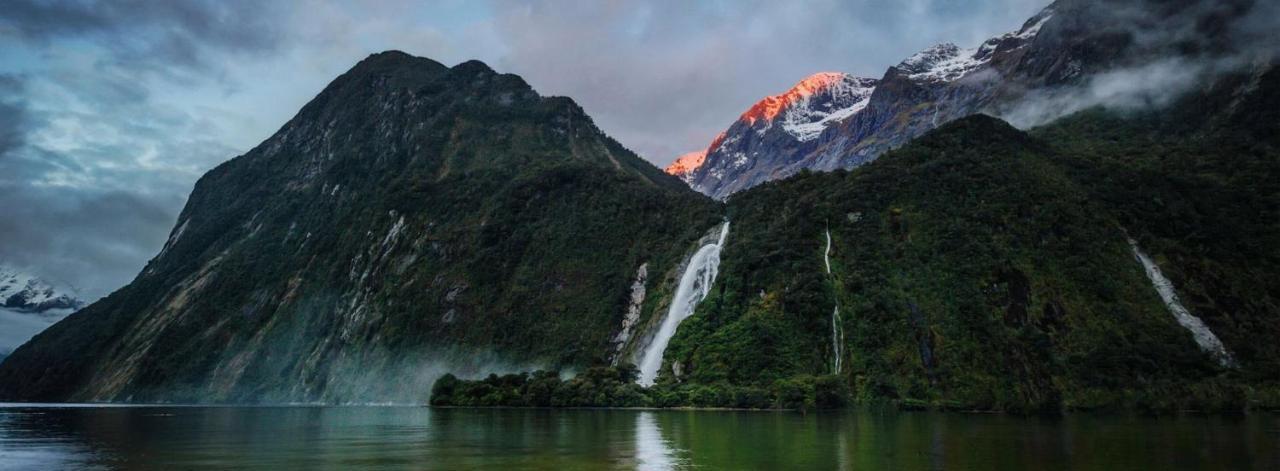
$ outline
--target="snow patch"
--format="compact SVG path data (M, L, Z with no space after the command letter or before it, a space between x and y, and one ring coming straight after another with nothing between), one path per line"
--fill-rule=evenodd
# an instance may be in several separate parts
M913 55L899 64L897 68L906 73L907 77L914 81L940 82L952 82L988 63L991 55L980 55L981 47L968 49L961 49L951 43L943 43L924 50Z

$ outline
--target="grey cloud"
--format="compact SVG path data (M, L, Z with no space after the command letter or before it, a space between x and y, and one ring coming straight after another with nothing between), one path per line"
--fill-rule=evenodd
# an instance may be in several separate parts
M0 74L0 159L4 159L9 152L21 146L25 141L29 126L29 116L25 104L21 102L19 96L23 89L23 83L20 77L7 74Z
M1036 91L997 113L1016 127L1025 129L1046 124L1062 117L1094 107L1123 111L1158 109L1224 73L1238 71L1254 63L1273 60L1280 54L1280 6L1273 2L1238 1L1154 4L1146 0L1113 3L1106 13L1109 24L1127 31L1134 37L1138 51L1136 62L1084 78L1079 84Z
M0 219L0 233L4 233L4 242L0 247L0 259L18 266L34 268L38 273L53 280L70 283L92 298L104 294L137 274L139 260L149 259L163 242L166 233L176 217L175 201L158 201L122 191L102 192L74 192L58 188L0 187L0 199L4 205L6 216Z
M0 23L28 42L47 45L73 38L89 39L107 51L112 65L173 75L178 67L207 71L220 69L217 52L264 53L279 45L280 36L272 23L282 16L272 13L269 3L244 0L220 1L66 1L10 0L0 10Z
M0 220L0 261L23 267L38 275L76 285L89 300L105 294L132 278L161 245L196 177L207 168L236 154L235 150L218 140L218 125L153 99L147 82L116 69L79 69L60 66L37 76L0 75L0 206L6 213Z
M25 140L25 128L26 108L15 103L0 101L0 158L2 158L12 150L20 146Z
M1017 128L1026 129L1042 125L1085 109L1101 106L1117 110L1131 110L1164 107L1180 95L1199 83L1206 70L1201 64L1175 59L1167 59L1134 67L1110 71L1093 76L1080 86L1037 92L1020 100L1010 109L1001 113L1001 117Z

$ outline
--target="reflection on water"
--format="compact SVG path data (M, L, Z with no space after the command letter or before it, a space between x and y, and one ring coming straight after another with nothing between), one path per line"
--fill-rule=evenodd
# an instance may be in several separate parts
M807 415L772 412L582 410L432 409L413 407L70 407L0 405L0 469L339 469L1013 469L1079 470L1158 469L1164 471L1202 469L1280 469L1280 418L1265 413L1235 418L1193 416L1162 418L1072 416L1058 419L1024 418L1006 416L866 411Z
M635 449L636 458L638 462L637 469L651 471L677 469L681 463L669 443L662 437L653 412L644 411L636 414Z

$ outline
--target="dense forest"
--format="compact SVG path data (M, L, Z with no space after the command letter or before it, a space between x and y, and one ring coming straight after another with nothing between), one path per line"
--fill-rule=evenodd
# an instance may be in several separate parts
M672 340L658 385L648 391L624 384L627 371L595 370L563 382L544 372L526 382L555 382L558 400L529 401L522 380L498 377L472 382L447 378L448 394L437 388L432 403L458 405L817 407L888 402L902 406L1025 412L1112 409L1162 411L1280 408L1276 344L1278 257L1276 101L1280 73L1231 74L1159 112L1091 109L1026 134L985 115L955 121L852 172L806 173L734 195L725 209L733 225L713 291ZM1197 346L1162 303L1126 240L1131 238L1153 257L1175 286L1186 306L1217 334L1238 363L1224 366ZM833 372L832 310L839 305L844 371ZM831 275L824 269L825 234L831 236ZM1226 96L1243 89L1250 94L1240 99Z

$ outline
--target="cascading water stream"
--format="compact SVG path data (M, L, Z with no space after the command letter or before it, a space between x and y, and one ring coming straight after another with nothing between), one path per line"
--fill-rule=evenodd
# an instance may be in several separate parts
M1194 339L1201 349L1211 355L1224 367L1232 367L1236 365L1234 360L1223 344L1201 320L1190 313L1181 303L1171 282L1162 273L1159 268L1138 246L1135 240L1129 237L1128 242L1135 257L1142 264L1147 275L1167 308L1174 316L1178 323L1192 333Z
M832 348L834 358L833 363L833 373L837 374L841 372L843 353L843 340L842 319L839 312L839 302L836 298L831 320L832 326ZM826 247L824 253L824 261L826 268L826 272L830 278L832 273L829 256L831 249L832 240L828 229L826 232Z
M694 313L696 307L708 294L717 274L720 261L720 254L729 230L729 222L725 221L722 225L717 241L700 247L690 259L686 268L679 281L678 286L667 313L654 337L644 351L639 365L640 373L637 382L644 387L653 385L663 361L663 354L680 323Z

